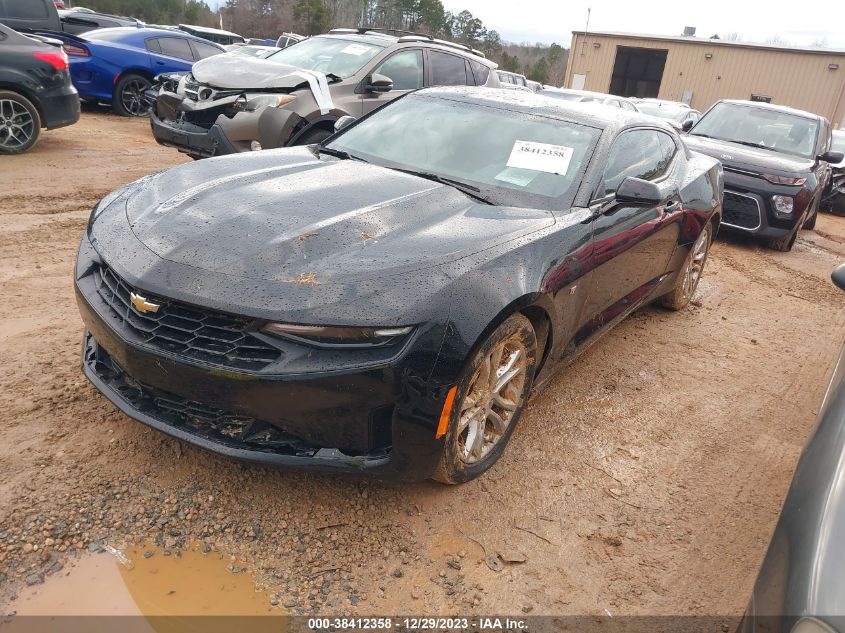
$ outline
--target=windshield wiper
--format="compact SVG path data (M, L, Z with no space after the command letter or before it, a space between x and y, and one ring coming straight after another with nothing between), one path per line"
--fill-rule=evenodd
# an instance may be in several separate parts
M393 168L395 170L446 185L454 188L477 200L489 205L495 205L495 203L481 194L479 187L430 172L418 171L412 169L402 168Z
M773 148L771 148L763 144L756 143L749 141L733 140L732 142L742 145L757 148L765 149L769 150Z
M358 161L363 162L367 162L367 161L344 150L340 150L332 148L322 146L318 146L315 151L319 154L327 154L339 158L346 160L349 159Z

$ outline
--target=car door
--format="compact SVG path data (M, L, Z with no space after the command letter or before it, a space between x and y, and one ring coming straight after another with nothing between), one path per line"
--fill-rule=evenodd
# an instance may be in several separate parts
M375 92L371 93L365 92L361 94L362 115L366 114L387 102L392 100L409 91L424 87L425 77L424 52L419 48L407 48L398 51L383 60L372 69L371 73L383 75L390 78L393 82L393 87L389 92L383 93Z
M150 55L154 74L164 72L173 72L190 69L194 60L194 53L187 38L175 36L162 36L157 38L146 40L146 47Z
M663 131L648 128L626 130L618 136L611 147L604 171L603 183L596 193L597 204L593 206L596 216L593 222L593 245L590 261L592 270L590 295L584 313L591 321L588 334L610 323L648 295L664 277L679 236L679 222L683 212L677 182L685 160L673 137ZM615 203L613 197L618 186L628 176L652 181L658 184L665 195L665 202L654 207Z
M427 49L428 81L428 86L457 86L476 85L471 69L469 69L465 58L457 55L434 49Z

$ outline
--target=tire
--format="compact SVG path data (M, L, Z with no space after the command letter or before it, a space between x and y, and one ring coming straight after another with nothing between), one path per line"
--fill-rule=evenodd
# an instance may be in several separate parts
M481 475L496 462L504 450L522 414L532 387L537 361L537 339L531 323L524 315L517 313L505 320L480 347L464 371L458 384L440 461L432 478L446 484L463 483ZM501 386L496 390L492 381L494 377ZM510 376L508 380L503 382L504 376ZM473 438L478 438L478 443L473 443Z
M779 239L769 239L768 244L769 248L777 251L790 252L797 238L798 231L797 227L793 232Z
M708 222L692 246L682 269L678 272L673 289L660 298L661 305L671 310L677 311L687 307L695 293L706 263L709 253L709 248L712 243L713 229L712 223Z
M803 224L802 228L806 230L811 230L815 228L816 223L819 211L820 201L817 199L813 202L811 214Z
M32 102L16 92L0 90L0 154L21 154L32 148L36 143L40 135L41 127L40 115Z
M148 115L148 110L144 102L143 93L152 86L151 81L145 77L141 75L133 73L127 73L121 77L116 86L113 95L112 108L115 113L121 116L130 117L142 117Z
M320 128L314 128L304 134L296 141L295 145L301 146L302 145L308 145L320 143L332 135L331 131Z

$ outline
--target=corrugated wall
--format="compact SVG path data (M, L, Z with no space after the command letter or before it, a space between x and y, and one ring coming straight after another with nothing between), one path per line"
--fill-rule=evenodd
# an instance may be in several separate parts
M573 74L582 74L586 76L584 89L608 92L618 46L636 47L668 50L667 59L659 94L660 98L680 101L686 90L693 92L691 106L704 112L715 100L726 98L749 99L752 93L772 96L772 102L794 107L824 115L836 126L845 127L845 54L825 54L785 51L693 42L621 37L609 35L574 33L567 71L567 86L571 86ZM838 64L839 68L833 71L827 67L831 64Z

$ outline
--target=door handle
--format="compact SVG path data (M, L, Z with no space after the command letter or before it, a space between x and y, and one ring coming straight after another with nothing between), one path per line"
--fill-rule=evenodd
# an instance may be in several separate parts
M156 61L156 64L160 66L164 66L166 64L162 61Z

